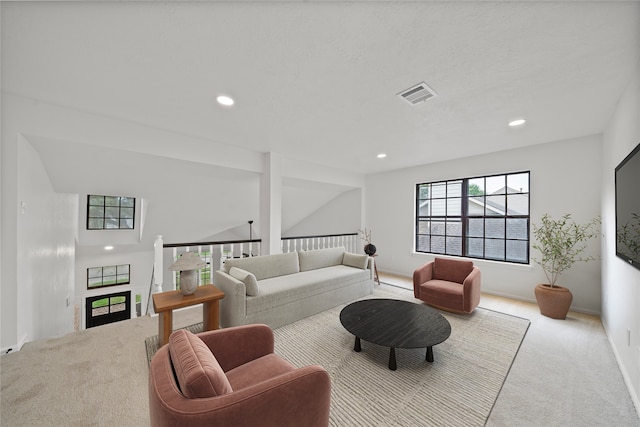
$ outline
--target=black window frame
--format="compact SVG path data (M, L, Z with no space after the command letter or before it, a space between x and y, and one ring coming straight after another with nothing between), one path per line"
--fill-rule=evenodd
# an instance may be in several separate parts
M135 230L136 198L127 196L110 196L106 195L88 194L87 199L86 230ZM102 226L95 226L92 220L102 220ZM106 226L110 222L117 221L117 226ZM117 215L111 215L107 212L117 209ZM131 226L126 226L129 219ZM123 203L132 202L130 206ZM130 216L124 215L130 211ZM99 202L100 198L103 201Z
M118 265L94 267L87 268L87 290L97 289L114 286L126 285L131 283L131 264L118 264ZM115 269L115 274L109 274L105 275L105 269L111 269L111 268ZM101 284L90 285L91 279L99 279ZM105 284L105 278L114 278L115 282L111 283ZM118 277L126 277L126 281L118 281ZM119 270L123 270L126 266L126 274L124 271L120 274ZM99 269L101 274L95 274ZM93 269L94 274L91 273Z
M420 183L415 185L415 205L414 246L415 252L485 260L515 264L530 264L530 215L531 171L525 170L513 172ZM505 186L502 193L482 194L469 194L470 182L482 179L486 185L487 179L504 177ZM509 200L515 201L513 195L526 195L527 214L509 212ZM527 174L527 191L508 188L509 176ZM504 213L487 215L491 203L487 203L488 197L504 197ZM487 235L487 224L492 222L498 224L498 220L504 220L503 237ZM469 213L469 199L482 199L483 215ZM488 254L487 245L494 242L498 248L502 243L502 257ZM519 250L527 254L522 258L513 256L513 249L510 257L509 248L514 245L520 246ZM474 220L482 226L482 235L470 233L471 224ZM516 238L510 235L510 223L521 226L513 229L522 234ZM448 211L449 205L457 207L458 201L460 214L450 215ZM421 215L422 202L429 204L429 215ZM460 184L460 194L449 194L449 188ZM445 188L444 197L439 197L438 193L434 194L432 190L435 185L437 189ZM434 242L444 243L444 251L434 251ZM444 215L433 215L436 204L444 210ZM422 186L428 186L428 198L421 197ZM478 255L478 246L482 246L482 254ZM476 243L475 248L471 243ZM435 199L438 203L434 204Z

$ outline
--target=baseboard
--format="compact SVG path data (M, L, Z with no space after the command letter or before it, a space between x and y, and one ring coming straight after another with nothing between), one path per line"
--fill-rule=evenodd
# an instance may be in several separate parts
M633 388L632 382L630 377L625 367L622 362L620 355L614 342L611 338L611 336L607 327L603 321L603 328L605 332L607 339L614 354L617 363L623 377L624 382L627 388L638 415L640 418L640 398Z
M536 298L525 298L520 296L516 296L511 294L492 291L487 291L486 289L482 289L481 292L486 294L491 295L512 299L517 301L521 301L530 303L537 304ZM569 311L600 317L602 313L592 310L586 309L579 307L571 306Z
M28 339L27 335L24 335L23 337L16 345L7 347L0 349L0 354L3 356L10 353L16 352L21 350L22 346L26 343Z

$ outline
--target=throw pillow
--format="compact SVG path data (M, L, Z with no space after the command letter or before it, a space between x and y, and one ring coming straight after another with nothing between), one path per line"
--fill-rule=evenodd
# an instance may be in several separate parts
M187 330L182 329L172 333L169 339L169 349L176 376L182 393L188 398L202 398L213 397L226 394L233 391L226 376L212 352L200 338Z
M259 290L256 277L251 273L245 270L241 269L237 267L230 267L229 274L233 277L241 281L245 284L246 290L246 294L250 296L256 296L259 294Z
M361 269L366 269L368 264L368 260L369 256L368 255L364 255L345 252L343 258L343 265Z

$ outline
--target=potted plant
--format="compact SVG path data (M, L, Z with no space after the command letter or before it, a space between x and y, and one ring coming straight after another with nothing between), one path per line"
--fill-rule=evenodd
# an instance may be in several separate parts
M364 251L367 255L372 256L375 254L377 249L376 246L371 243L371 231L369 231L365 227L364 230L358 230L360 234L361 239L367 242L367 243L364 247Z
M531 246L540 252L540 258L531 258L541 266L549 283L536 285L535 295L542 315L557 319L565 319L573 298L569 289L557 285L556 282L561 274L572 267L574 263L581 261L587 262L595 258L591 256L582 256L588 241L599 234L600 218L595 218L584 224L578 224L571 218L571 214L566 214L558 219L553 219L548 213L541 218L541 223L533 225L533 234L537 242Z

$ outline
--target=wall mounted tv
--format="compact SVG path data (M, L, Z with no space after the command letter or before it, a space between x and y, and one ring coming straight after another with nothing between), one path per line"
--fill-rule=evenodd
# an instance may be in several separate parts
M615 179L616 221L616 255L624 260L636 268L640 270L640 143L615 169Z

